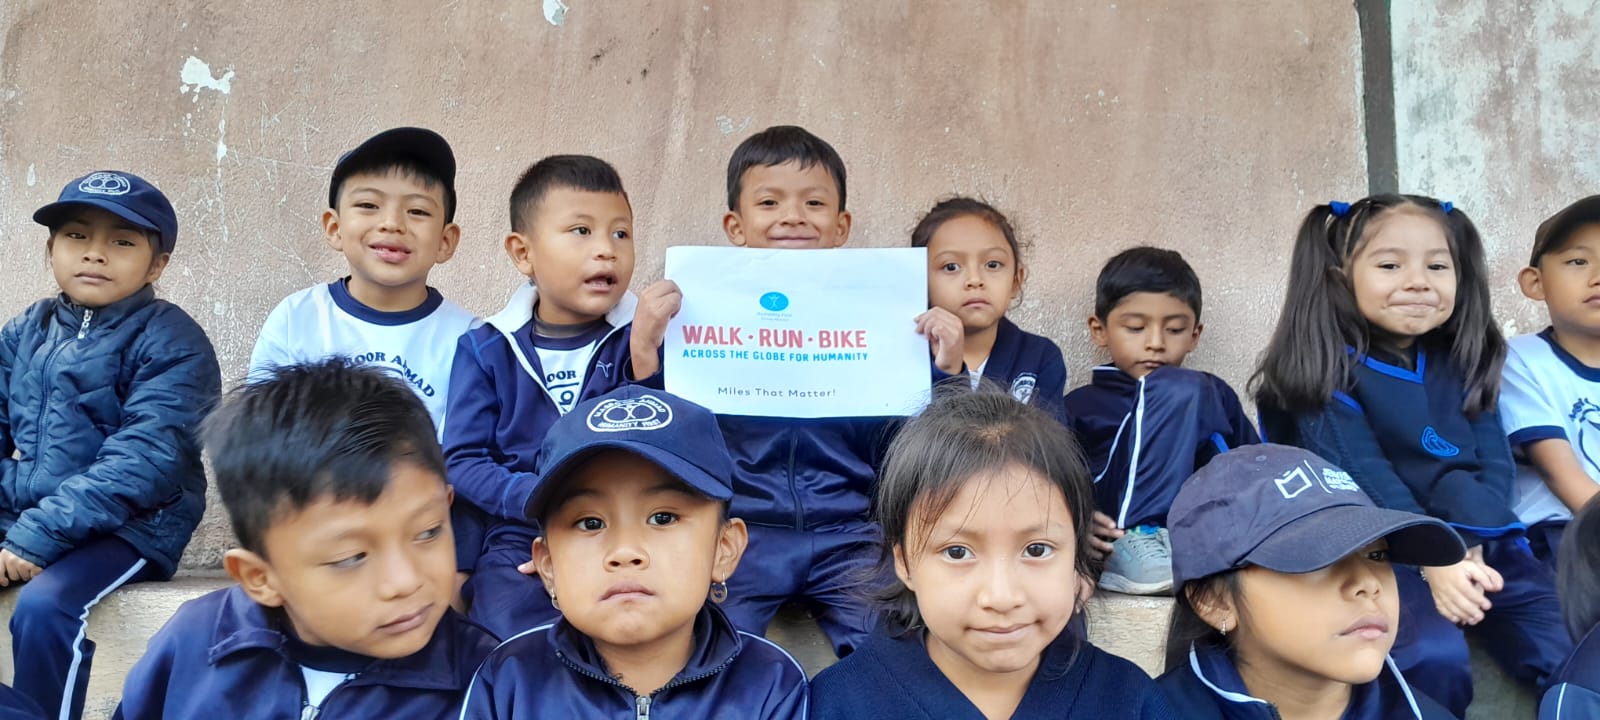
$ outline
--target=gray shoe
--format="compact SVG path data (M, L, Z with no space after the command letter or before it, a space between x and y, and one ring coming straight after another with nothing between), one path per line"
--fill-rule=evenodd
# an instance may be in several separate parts
M1167 529L1150 526L1138 526L1127 530L1123 537L1116 540L1099 583L1100 588L1116 592L1137 595L1171 595L1173 587L1170 540Z

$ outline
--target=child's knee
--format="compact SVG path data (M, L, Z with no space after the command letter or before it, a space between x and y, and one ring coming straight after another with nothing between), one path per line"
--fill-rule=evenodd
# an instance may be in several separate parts
M41 622L54 623L78 618L85 608L71 606L55 583L43 582L37 579L24 584L18 592L10 624L14 631L20 626L26 626Z

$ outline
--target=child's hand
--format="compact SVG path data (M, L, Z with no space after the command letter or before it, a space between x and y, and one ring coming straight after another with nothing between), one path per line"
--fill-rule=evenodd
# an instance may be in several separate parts
M630 352L633 369L633 380L641 380L652 376L660 371L660 359L657 352L663 343L668 322L681 310L682 294L675 282L664 279L653 284L640 293L632 325Z
M1125 534L1125 531L1117 527L1115 521L1107 515L1097 510L1093 513L1092 520L1089 552L1098 560L1106 558L1111 554L1114 542Z
M1488 577L1488 582L1482 586L1486 592L1498 592L1504 589L1504 583L1501 574L1485 562L1483 558L1483 545L1478 545L1468 550L1466 558L1479 565Z
M1492 603L1486 598L1485 589L1493 581L1498 579L1498 572L1492 577L1480 563L1469 558L1451 566L1426 568L1425 575L1438 611L1445 618L1458 625L1474 625L1484 620L1484 613L1491 609Z
M42 568L22 558L7 550L0 549L0 567L4 571L0 575L0 587L8 586L14 582L18 583L30 580L42 572Z
M916 317L916 331L928 338L936 367L948 375L955 375L961 372L964 362L964 328L961 320L945 309L935 307Z

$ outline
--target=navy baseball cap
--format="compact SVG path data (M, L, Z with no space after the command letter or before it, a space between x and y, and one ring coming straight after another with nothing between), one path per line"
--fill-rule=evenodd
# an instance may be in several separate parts
M329 208L337 208L339 191L344 180L358 167L367 167L387 161L405 159L415 162L439 178L444 183L449 212L453 216L455 200L456 161L451 147L442 136L431 130L414 127L398 127L378 133L340 156L334 167L329 189Z
M1440 566L1461 562L1467 550L1459 536L1442 521L1416 513L1377 508L1346 471L1301 448L1265 444L1242 446L1218 456L1183 483L1168 514L1174 585L1253 565L1292 575L1323 569L1379 539L1387 537L1390 559L1397 564Z
M176 214L169 200L151 183L133 174L119 171L97 171L69 182L62 190L57 201L39 208L33 215L34 221L47 227L56 228L70 220L72 211L84 207L93 207L107 211L145 230L157 233L158 253L170 253L174 249L178 228Z
M1600 195L1591 195L1575 202L1548 218L1540 224L1536 231L1534 245L1529 266L1536 268L1543 254L1559 249L1578 226L1600 222Z
M540 482L524 508L527 518L537 521L549 510L548 505L567 474L599 451L618 448L647 459L698 492L716 501L729 501L732 497L733 462L714 414L706 408L665 392L635 385L627 385L580 404L557 420L548 432L541 449Z

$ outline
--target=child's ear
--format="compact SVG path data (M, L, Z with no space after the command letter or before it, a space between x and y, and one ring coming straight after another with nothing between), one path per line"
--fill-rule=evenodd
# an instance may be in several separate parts
M458 246L460 238L460 227L453 222L445 224L441 234L439 250L435 260L435 264L442 264L450 259Z
M337 209L327 208L321 215L321 224L327 241L330 247L337 251L342 251L342 241L339 234L339 215Z
M1231 630L1239 625L1238 613L1230 597L1225 592L1205 593L1196 585L1190 584L1184 588L1186 597L1198 616L1209 625L1220 630L1225 627Z
M1193 352L1197 347L1204 329L1204 325L1197 322L1192 330L1188 352Z
M896 545L893 550L894 564L895 573L898 578L905 587L912 592L916 592L912 578L909 569L909 564L906 559L903 545Z
M742 219L736 211L728 211L723 218L723 228L728 239L731 244L738 247L745 247L747 243L742 225Z
M530 279L534 278L534 266L531 255L531 242L529 238L521 233L513 232L507 235L505 239L505 249L508 256L512 261L518 272Z
M1099 347L1106 348L1109 343L1105 324L1097 316L1091 315L1087 321L1092 341Z
M224 568L229 576L236 581L251 599L261 605L269 607L283 607L284 600L277 587L277 580L269 563L259 554L240 548L235 548L227 551L224 556Z
M1077 601L1075 605L1075 611L1080 613L1085 609L1087 604L1094 594L1095 586L1095 582L1087 576L1081 574L1077 576Z
M532 560L538 572L539 577L545 588L552 598L556 597L557 588L552 556L545 538L541 535L532 542Z
M170 260L170 253L157 253L153 258L146 277L146 284L152 284L158 281L162 275Z
M1013 290L1010 300L1014 303L1022 297L1026 278L1026 269L1019 264L1016 269Z
M1547 297L1542 286L1542 277L1540 271L1537 267L1526 267L1519 271L1517 278L1521 291L1528 299L1538 302L1544 302Z
M714 582L725 582L735 571L748 544L748 531L745 522L738 518L733 518L723 523L716 546L712 577Z
M836 237L831 247L840 247L846 244L852 224L852 215L847 211L840 211L835 227Z

